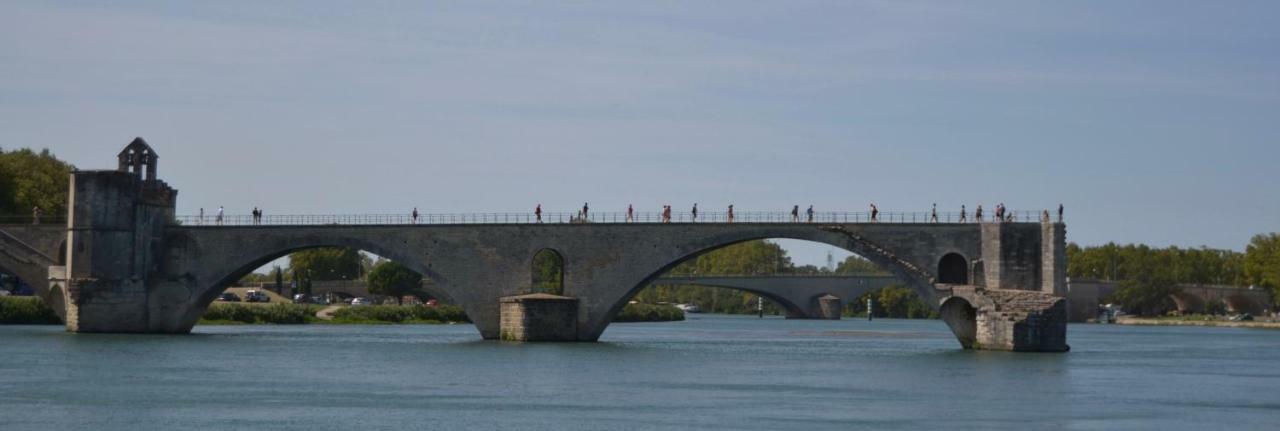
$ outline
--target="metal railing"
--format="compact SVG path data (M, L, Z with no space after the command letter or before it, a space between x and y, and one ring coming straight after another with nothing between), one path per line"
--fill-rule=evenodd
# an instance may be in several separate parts
M744 211L735 213L731 221L727 212L699 212L695 218L690 212L673 213L668 221L658 212L636 212L629 218L625 212L590 212L584 217L578 213L562 212L544 212L540 219L532 212L475 213L443 213L419 214L416 218L409 214L300 215L265 215L259 218L249 215L213 215L197 216L187 215L175 217L175 223L184 226L246 226L383 225L532 224L540 223L555 224L588 223L745 223L768 224L795 223L840 223L955 224L980 222L970 214L962 219L959 212L937 213L936 217L930 212L879 212L874 221L869 212L815 212L811 217L802 211L797 217L788 212L774 212ZM1041 213L1030 211L1009 212L1007 222L1041 222ZM998 222L989 216L981 222L992 223Z

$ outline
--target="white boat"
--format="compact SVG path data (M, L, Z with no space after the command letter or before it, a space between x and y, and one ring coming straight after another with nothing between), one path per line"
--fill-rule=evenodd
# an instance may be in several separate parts
M675 308L676 307L686 313L692 314L701 312L700 308L696 305L692 304L675 304Z

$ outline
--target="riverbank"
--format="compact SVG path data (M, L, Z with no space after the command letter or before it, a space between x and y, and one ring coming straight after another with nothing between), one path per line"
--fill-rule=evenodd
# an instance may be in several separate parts
M1125 325L1144 326L1193 326L1216 327L1246 328L1265 329L1280 329L1280 322L1246 321L1203 320L1180 318L1146 318L1120 317L1115 324Z
M343 306L337 307L308 304L276 303L229 303L219 302L210 305L198 324L205 325L274 324L292 325L301 324L436 324L469 323L469 319L462 307L450 305L443 305L431 307L404 305ZM56 325L62 323L53 311L36 297L0 297L0 324ZM613 322L659 322L684 320L684 313L675 307L666 305L629 304L616 317Z

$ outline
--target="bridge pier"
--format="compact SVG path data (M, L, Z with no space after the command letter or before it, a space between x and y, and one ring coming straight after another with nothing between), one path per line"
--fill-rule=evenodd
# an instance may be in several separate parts
M940 308L940 316L947 324L965 349L1040 352L1064 352L1069 350L1066 340L1067 306L1065 298L1040 292L1019 290L991 290L969 287L953 289L952 296L944 300Z

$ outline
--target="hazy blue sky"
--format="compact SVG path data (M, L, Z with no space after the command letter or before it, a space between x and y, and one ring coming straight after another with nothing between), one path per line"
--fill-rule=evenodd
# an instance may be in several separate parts
M589 200L596 211L621 210L629 203L650 212L667 203L716 210L731 202L740 210L781 210L797 204L823 210L862 210L873 200L884 210L924 210L935 201L945 210L1003 201L1012 209L1038 210L1066 202L1070 240L1088 245L1110 241L1241 249L1254 233L1280 230L1280 2L1110 1L1090 2L651 2L318 2L138 2L121 5L7 1L0 5L0 147L47 147L82 168L111 168L114 154L135 136L144 136L160 153L160 176L180 190L179 213L224 205L237 214L262 205L269 214L398 212L523 211L540 202L549 210L571 211ZM826 248L805 248L797 259L818 264Z

